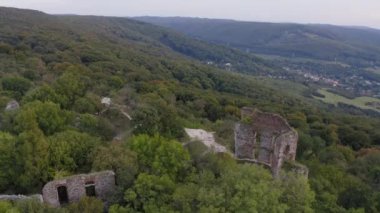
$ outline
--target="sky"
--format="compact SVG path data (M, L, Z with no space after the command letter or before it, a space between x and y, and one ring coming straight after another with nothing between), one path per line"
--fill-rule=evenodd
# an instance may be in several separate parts
M230 19L249 21L282 22L307 23L316 23L355 26L366 26L380 29L380 0L0 0L0 6L35 9L52 14L102 15L107 16L175 16Z

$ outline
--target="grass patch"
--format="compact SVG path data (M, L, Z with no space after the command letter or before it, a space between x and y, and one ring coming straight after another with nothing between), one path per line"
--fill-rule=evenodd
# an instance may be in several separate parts
M338 103L341 103L354 106L363 109L368 109L380 112L380 108L379 110L376 106L373 106L377 104L368 104L371 103L376 103L380 104L380 99L369 97L364 96L355 98L354 99L350 99L330 92L325 88L321 89L317 92L325 97L318 97L314 96L314 98L322 101L326 103L331 104L338 105Z
M262 84L267 86L272 89L280 91L285 94L288 95L299 98L304 98L303 93L309 89L308 87L300 83L294 82L289 80L279 79L274 79L263 77L257 77L256 80L260 82Z
M373 68L367 68L366 71L368 71L372 73L374 73L380 75L380 67L377 67Z

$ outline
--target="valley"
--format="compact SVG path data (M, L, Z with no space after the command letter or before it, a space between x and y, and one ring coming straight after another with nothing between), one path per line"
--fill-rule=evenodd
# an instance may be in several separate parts
M278 24L254 22L245 22L229 20L186 18L170 17L166 18L152 17L136 17L136 19L172 29L183 33L197 39L238 49L243 52L261 57L274 67L277 72L273 73L252 73L273 78L291 79L300 82L311 82L318 85L319 89L327 86L338 93L350 97L370 96L376 98L380 97L380 74L374 71L380 62L380 49L376 48L380 45L380 30L355 28L325 25ZM235 70L233 62L231 70Z
M0 7L0 195L0 212L59 212L65 213L88 212L262 212L292 213L297 212L364 212L375 213L380 211L379 175L380 155L380 124L378 103L379 87L378 34L377 30L343 28L331 26L263 23L259 24L179 18L151 19L77 15L54 15L34 10ZM29 196L16 196L42 194L42 201ZM363 43L358 43L358 37L363 38Z

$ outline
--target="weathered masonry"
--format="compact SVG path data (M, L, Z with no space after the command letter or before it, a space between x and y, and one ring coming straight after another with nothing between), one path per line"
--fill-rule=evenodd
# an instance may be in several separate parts
M297 132L292 128L290 126L285 119L280 116L275 114L265 113L259 111L251 108L244 108L241 110L242 114L242 122L236 124L235 129L235 157L240 160L261 164L271 168L272 172L275 177L278 176L280 170L285 161L295 162L295 160L298 138Z
M58 180L52 181L46 184L43 188L42 192L43 200L45 203L54 207L58 207L67 203L76 202L80 200L84 196L93 196L98 198L106 202L115 190L115 175L113 171L105 171L96 173L77 175Z
M43 202L43 200L42 195L38 194L36 194L34 195L27 196L23 195L0 195L0 201L15 201L28 200L33 199L41 203Z

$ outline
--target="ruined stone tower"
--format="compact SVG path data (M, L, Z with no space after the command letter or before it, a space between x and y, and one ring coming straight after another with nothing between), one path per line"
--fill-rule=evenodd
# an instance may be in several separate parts
M292 128L290 126L285 119L280 116L275 114L265 113L259 111L251 108L243 108L241 111L242 117L242 121L235 126L235 158L264 165L271 169L274 176L277 177L282 166L285 161L295 161L298 137L297 132Z

